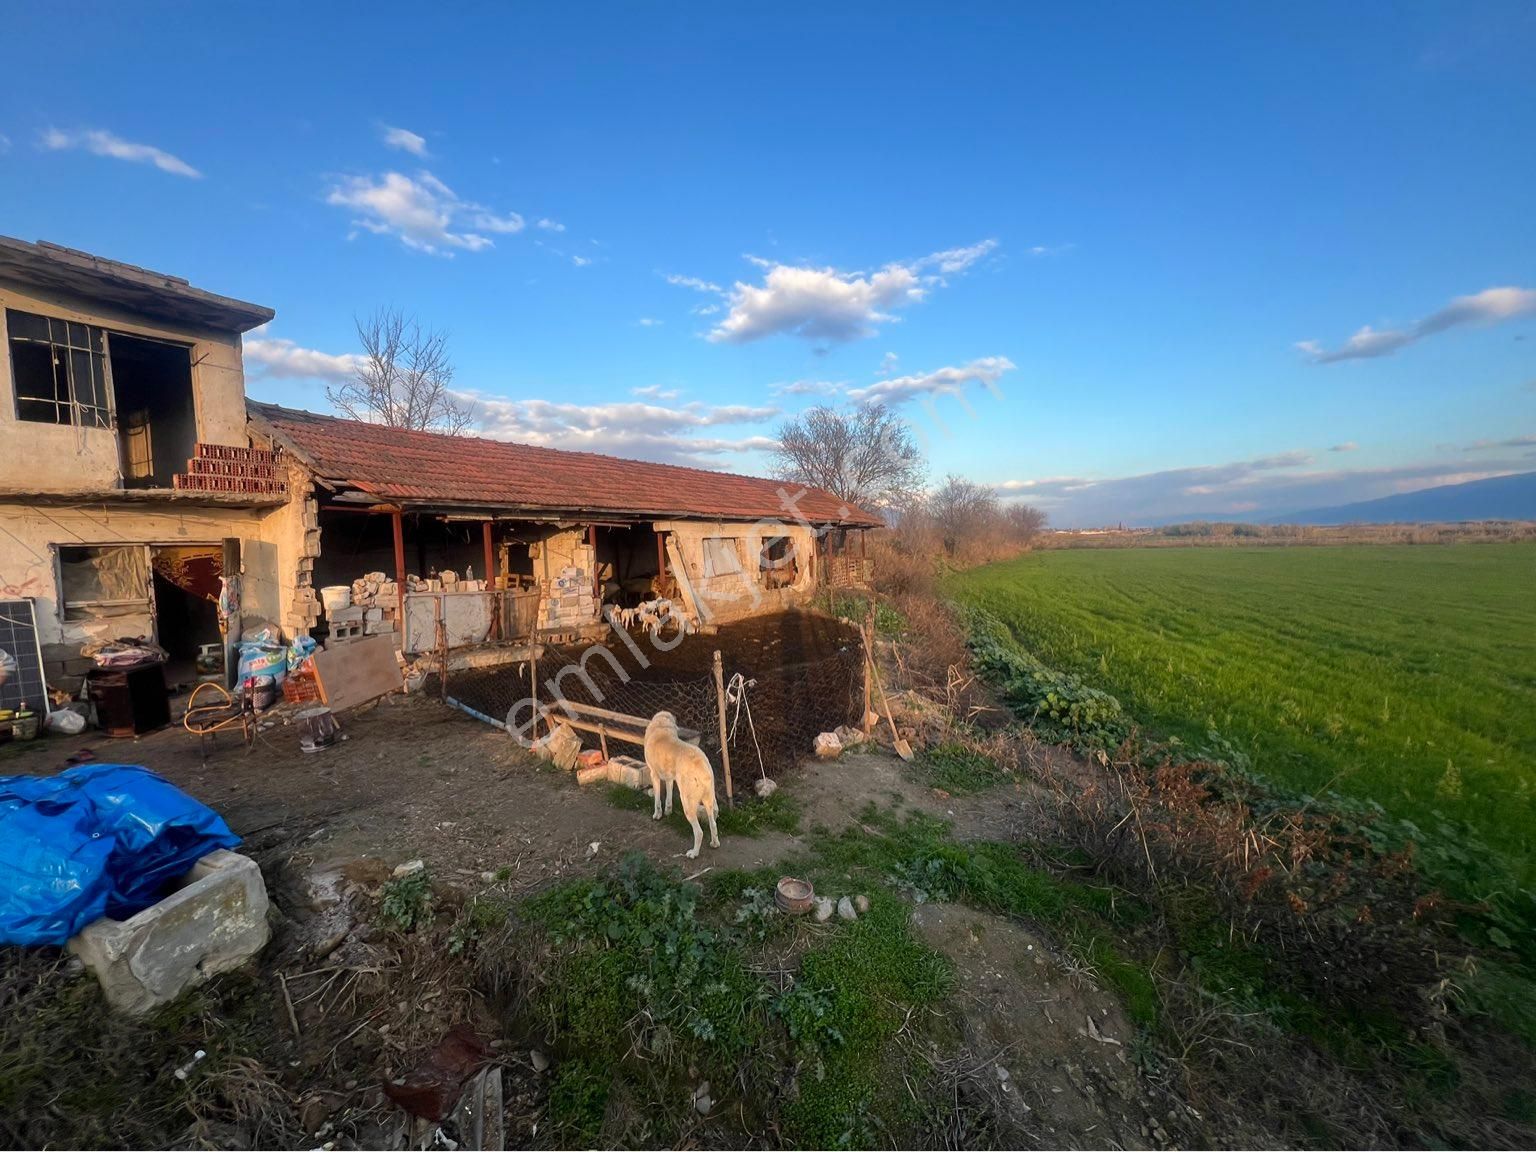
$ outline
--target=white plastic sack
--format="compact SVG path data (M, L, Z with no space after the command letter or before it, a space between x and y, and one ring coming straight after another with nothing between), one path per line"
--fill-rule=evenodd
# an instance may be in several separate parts
M50 713L45 722L45 729L51 733L62 735L77 735L83 732L86 726L85 717L79 713L70 709L60 709Z

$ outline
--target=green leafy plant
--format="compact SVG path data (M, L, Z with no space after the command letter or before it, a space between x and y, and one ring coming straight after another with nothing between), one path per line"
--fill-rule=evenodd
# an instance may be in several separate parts
M411 932L430 922L432 889L430 873L426 868L419 868L389 880L383 887L379 913L387 924L401 932Z

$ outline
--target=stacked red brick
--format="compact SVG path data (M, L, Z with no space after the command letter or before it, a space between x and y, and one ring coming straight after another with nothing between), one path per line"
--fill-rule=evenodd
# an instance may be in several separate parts
M283 472L283 456L281 448L266 450L211 444L197 443L194 458L188 461L188 472L172 477L176 490L255 495L287 495L287 482Z

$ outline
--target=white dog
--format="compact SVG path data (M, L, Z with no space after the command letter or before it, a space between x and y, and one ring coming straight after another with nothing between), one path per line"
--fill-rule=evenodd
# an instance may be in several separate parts
M711 848L720 847L716 825L717 805L713 769L703 750L679 738L676 718L671 712L663 711L655 714L647 725L644 741L644 754L654 798L653 820L663 818L663 790L665 790L665 814L672 812L672 792L675 785L686 817L693 830L693 848L686 854L689 859L697 858L701 850L702 834L697 811L703 807L709 823Z

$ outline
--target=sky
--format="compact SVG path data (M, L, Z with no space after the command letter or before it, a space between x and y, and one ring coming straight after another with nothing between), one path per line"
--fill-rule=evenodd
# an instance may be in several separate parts
M954 472L1045 509L1056 527L1208 517L1255 519L1536 467L1536 5L1527 3L911 4L887 2L825 5L640 4L399 6L86 4L72 9L63 50L56 4L8 4L7 40L49 49L8 53L0 116L0 233L60 243L188 278L197 286L275 308L277 319L245 341L250 396L320 412L357 351L356 318L393 305L448 333L457 389L474 405L478 434L737 471L766 472L777 425L810 405L883 401L901 410L925 448L934 482Z

